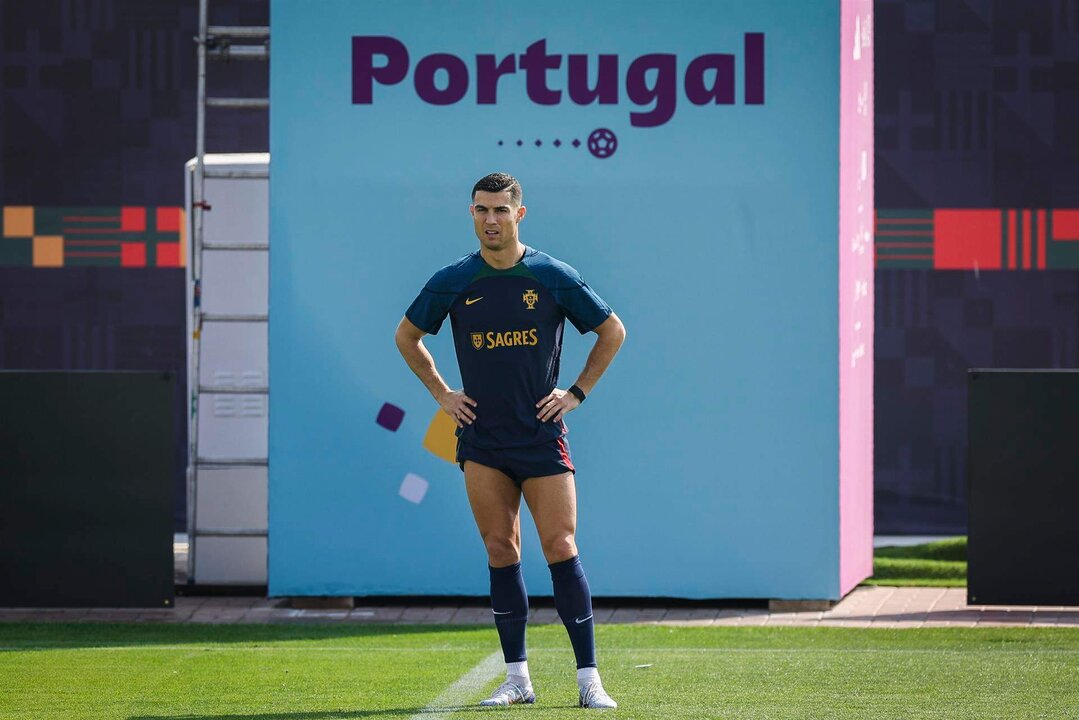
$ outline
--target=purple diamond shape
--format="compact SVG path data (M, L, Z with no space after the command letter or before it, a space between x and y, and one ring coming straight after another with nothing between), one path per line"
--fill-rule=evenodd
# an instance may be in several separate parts
M542 141L539 139L538 138L535 142L536 147L540 147L542 145Z
M573 139L572 144L575 148L579 147L581 143L579 139Z
M376 419L377 424L391 431L396 431L400 426L403 420L405 413L401 408L389 403L385 403L381 408Z
M554 144L554 146L558 147L562 144L560 140L558 139L556 139L553 144Z

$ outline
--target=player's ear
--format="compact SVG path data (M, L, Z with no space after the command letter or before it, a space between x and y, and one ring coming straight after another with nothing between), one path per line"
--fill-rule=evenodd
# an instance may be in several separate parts
M522 205L518 208L516 221L520 222L525 216L527 211L526 207Z
M471 214L474 218L475 212L475 206L474 204L470 204L468 209L470 216Z

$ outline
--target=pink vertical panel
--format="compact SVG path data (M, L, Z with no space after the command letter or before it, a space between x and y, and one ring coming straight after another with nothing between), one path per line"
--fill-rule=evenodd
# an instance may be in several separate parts
M874 251L872 239L874 212L873 173L873 0L841 0L840 120L839 265L839 519L839 594L844 595L872 573L873 545L873 419Z

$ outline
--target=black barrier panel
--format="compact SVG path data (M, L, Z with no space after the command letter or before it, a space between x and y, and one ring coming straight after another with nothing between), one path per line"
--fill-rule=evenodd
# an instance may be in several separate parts
M1079 605L1079 370L973 370L969 371L968 418L969 437L968 604Z
M0 371L0 606L172 607L174 603L172 511L173 374L157 372L32 372Z

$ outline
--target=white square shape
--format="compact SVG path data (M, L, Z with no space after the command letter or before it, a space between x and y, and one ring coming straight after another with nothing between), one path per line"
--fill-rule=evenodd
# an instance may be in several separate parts
M429 483L423 477L410 473L405 476L399 490L399 495L403 498L413 503L419 504L423 499L429 487Z

